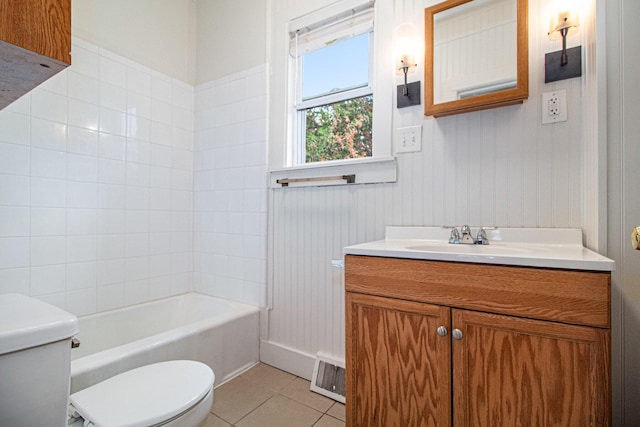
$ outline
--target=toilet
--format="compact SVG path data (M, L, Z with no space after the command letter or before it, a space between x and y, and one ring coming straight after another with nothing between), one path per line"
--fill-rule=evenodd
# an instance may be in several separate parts
M215 374L206 364L190 360L174 360L147 365L124 372L69 396L71 353L71 340L78 331L77 318L71 314L39 300L18 294L2 294L0 301L0 426L25 427L41 426L106 427L139 427L162 426L201 427L205 422L213 402Z
M213 401L213 372L206 364L188 360L174 360L143 366L117 375L97 384L70 395L69 415L74 422L70 425L74 427L104 427L127 426L136 427L159 426L201 426L206 419Z

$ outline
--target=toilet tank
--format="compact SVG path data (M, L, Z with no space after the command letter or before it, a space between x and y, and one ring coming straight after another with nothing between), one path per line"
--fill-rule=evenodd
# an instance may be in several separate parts
M0 299L0 426L44 426L61 427L66 426L70 379L70 369L71 339L78 331L78 322L75 316L47 303L20 294L1 294Z

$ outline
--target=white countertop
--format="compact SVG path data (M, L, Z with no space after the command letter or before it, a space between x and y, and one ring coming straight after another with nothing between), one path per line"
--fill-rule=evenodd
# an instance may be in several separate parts
M584 247L582 243L582 233L580 229L507 228L486 231L490 245L448 244L450 230L434 227L399 227L391 226L386 228L386 238L382 240L344 247L344 254L428 260L509 265L551 268L604 271L614 271L614 261ZM474 238L478 227L471 226Z

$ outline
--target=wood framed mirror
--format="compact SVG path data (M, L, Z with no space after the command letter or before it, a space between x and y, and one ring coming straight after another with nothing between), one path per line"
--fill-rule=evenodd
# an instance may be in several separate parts
M528 0L449 0L425 9L425 115L437 117L521 103L528 98Z

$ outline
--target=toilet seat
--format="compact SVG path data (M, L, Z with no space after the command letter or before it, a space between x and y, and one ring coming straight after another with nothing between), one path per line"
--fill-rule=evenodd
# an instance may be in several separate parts
M81 391L75 393L70 396L70 412L74 411L85 419L85 426L92 425L99 427L145 427L164 424L186 412L206 398L212 390L215 376L212 370L203 363L187 360L174 360L144 366L122 373Z

